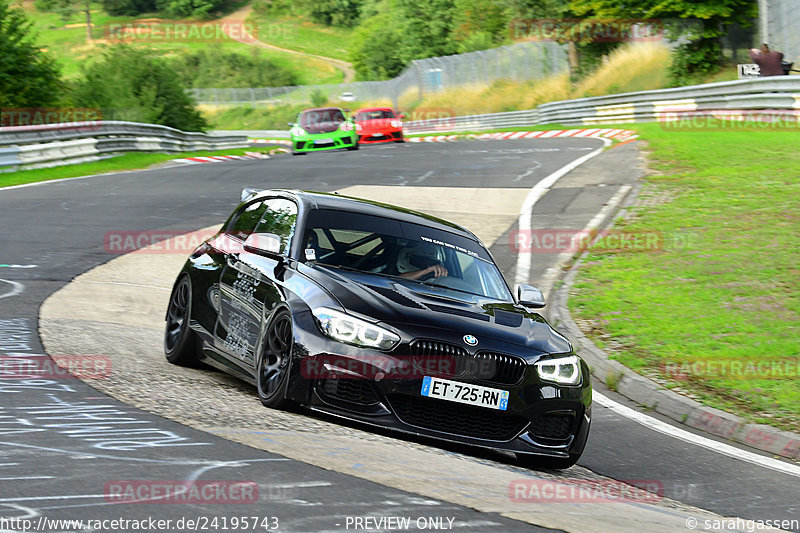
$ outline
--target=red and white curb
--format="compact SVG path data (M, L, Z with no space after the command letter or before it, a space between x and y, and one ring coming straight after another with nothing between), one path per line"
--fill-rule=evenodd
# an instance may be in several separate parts
M266 154L262 154L250 153L252 154L240 155L205 156L190 157L171 160L173 163L188 164L197 164L206 163L225 162L238 160L257 159L268 159L270 156Z
M278 144L291 146L292 142L290 140L280 139L277 140L273 139L248 139L247 141L248 143L265 144Z
M600 137L612 139L619 141L625 141L632 140L638 137L633 131L620 129L573 129L569 130L553 130L526 132L509 132L487 133L478 135L474 134L462 135L444 135L408 138L408 142L450 142L465 138L467 139L488 140L509 140L538 138L589 137Z

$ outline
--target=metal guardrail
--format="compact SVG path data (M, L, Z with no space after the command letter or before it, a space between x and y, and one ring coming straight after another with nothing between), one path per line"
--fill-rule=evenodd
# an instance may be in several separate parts
M709 112L729 112L767 110L781 110L800 118L800 76L780 76L749 80L741 80L700 85L560 101L543 104L533 110L442 118L420 121L405 122L405 132L410 133L435 133L449 131L458 132L517 127L523 128L546 124L587 125L678 120L682 117Z
M247 135L212 135L196 132L185 132L165 126L121 121L98 121L94 122L66 123L0 128L0 171L21 169L40 168L97 160L108 155L126 152L175 152L239 148L247 146Z

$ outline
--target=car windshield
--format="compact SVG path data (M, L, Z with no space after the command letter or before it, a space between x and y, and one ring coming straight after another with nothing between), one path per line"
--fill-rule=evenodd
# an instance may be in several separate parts
M368 111L364 111L356 113L356 121L364 121L378 119L390 119L395 117L393 112L390 110L372 110Z
M302 112L298 121L301 127L313 126L318 124L327 123L337 123L345 121L344 113L339 108L329 108L327 109L321 109L309 110Z
M402 277L412 281L497 300L512 301L508 287L486 249L477 241L449 232L403 221L350 212L320 209L310 212L307 221L302 254L307 262L380 275ZM438 277L424 276L415 280L415 274L436 265L441 265L447 271L447 275Z

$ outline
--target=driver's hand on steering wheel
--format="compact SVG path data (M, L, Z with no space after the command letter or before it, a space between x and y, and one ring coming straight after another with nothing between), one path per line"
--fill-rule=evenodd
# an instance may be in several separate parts
M419 280L431 274L433 278L444 277L448 276L448 270L441 264L437 264L430 267L423 269L400 274L400 277L415 280Z
M436 278L448 276L448 272L446 268L441 264L437 264L420 271L422 272L421 277L429 273L433 273L433 278Z

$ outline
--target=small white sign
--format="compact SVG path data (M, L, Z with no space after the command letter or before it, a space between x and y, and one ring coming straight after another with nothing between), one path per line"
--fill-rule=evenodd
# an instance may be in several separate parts
M757 64L738 64L738 75L739 79L748 79L757 78L761 77L761 73L760 68Z

